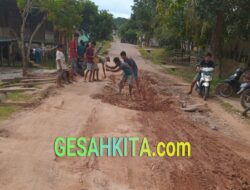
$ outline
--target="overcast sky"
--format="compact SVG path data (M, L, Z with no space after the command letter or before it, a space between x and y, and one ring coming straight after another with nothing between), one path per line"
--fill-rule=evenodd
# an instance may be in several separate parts
M110 12L110 13L114 15L114 17L120 17L129 18L131 14L131 7L133 4L133 0L92 0L98 6L100 10L106 10Z

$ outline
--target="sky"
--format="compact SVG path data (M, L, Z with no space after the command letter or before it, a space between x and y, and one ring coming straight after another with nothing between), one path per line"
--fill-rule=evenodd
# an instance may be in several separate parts
M115 18L120 17L129 18L131 14L132 10L131 11L131 7L133 4L133 0L91 0L98 6L100 10L106 10L113 14Z

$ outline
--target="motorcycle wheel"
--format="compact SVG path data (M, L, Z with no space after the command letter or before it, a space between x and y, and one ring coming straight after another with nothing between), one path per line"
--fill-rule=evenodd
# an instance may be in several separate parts
M250 89L248 89L244 92L243 93L241 96L241 104L244 109L246 109L250 107Z
M203 97L204 101L206 101L209 95L209 87L204 87L204 92Z
M217 87L218 93L220 96L227 98L232 96L234 91L233 87L229 84L228 83L224 83L222 84L221 84Z

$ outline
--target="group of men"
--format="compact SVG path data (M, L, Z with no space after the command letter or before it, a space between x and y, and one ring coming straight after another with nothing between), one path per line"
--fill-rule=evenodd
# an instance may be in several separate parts
M137 65L133 58L128 58L126 52L124 51L123 50L120 54L121 57L123 61L121 61L119 57L115 57L114 60L115 66L109 66L107 63L106 68L106 70L112 72L116 72L123 71L123 76L119 84L119 93L121 93L126 83L127 82L129 86L129 95L132 96L132 90L135 84L139 93L140 93L139 80L138 66Z
M96 42L90 42L85 44L82 40L78 44L78 36L76 33L69 45L70 49L70 55L69 59L71 63L69 67L66 62L64 51L64 46L61 44L58 45L56 55L56 63L58 72L57 79L57 87L63 87L62 83L63 81L69 84L76 80L75 77L80 75L84 77L85 83L88 78L88 82L100 81L99 78L99 70L98 63L102 63L104 75L106 78L106 71L112 72L116 72L123 71L123 76L119 84L119 92L121 92L127 82L129 86L129 93L132 97L132 90L135 84L137 88L138 92L140 92L139 83L138 72L138 68L136 62L132 58L128 58L126 52L122 51L120 54L122 61L119 57L115 57L113 61L116 65L112 66L104 63L110 62L110 58L108 57L104 60L97 56L98 51L95 50Z
M64 45L60 43L57 47L56 56L56 63L58 72L57 79L57 86L59 87L63 87L62 82L65 81L66 83L70 83L73 81L75 81L77 76L81 76L85 77L85 82L89 73L89 82L94 81L99 81L99 69L97 65L94 60L95 58L95 48L94 50L96 43L94 42L89 42L85 44L82 40L78 44L78 34L75 34L74 37L69 44L69 59L70 65L67 64L64 52ZM87 71L86 73L85 75L85 71Z

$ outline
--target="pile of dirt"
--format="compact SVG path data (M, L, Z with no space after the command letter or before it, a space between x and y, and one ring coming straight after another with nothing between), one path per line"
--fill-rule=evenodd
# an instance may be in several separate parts
M147 72L140 72L140 87L141 93L140 95L136 89L133 92L133 96L132 100L128 93L128 86L125 87L122 94L119 94L118 84L121 78L114 75L110 76L111 83L106 86L101 94L96 94L91 97L95 99L100 99L104 102L116 106L133 110L142 111L146 111L153 112L160 111L164 112L167 111L173 107L175 103L171 94L161 93L161 91L157 84L158 84L157 80Z
M0 129L0 137L4 138L8 138L9 136L9 131L8 131L4 129Z

